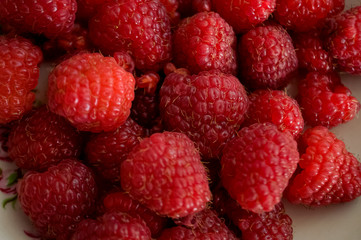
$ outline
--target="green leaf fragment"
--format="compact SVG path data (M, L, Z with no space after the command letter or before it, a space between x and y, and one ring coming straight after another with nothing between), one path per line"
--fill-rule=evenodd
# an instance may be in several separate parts
M16 170L15 172L10 175L7 179L8 181L7 185L8 187L13 185L13 184L17 183L18 178L18 174Z
M12 206L14 210L15 208L16 201L17 199L17 195L15 195L11 197L6 199L2 202L2 206L5 210L6 205L10 203L12 203Z

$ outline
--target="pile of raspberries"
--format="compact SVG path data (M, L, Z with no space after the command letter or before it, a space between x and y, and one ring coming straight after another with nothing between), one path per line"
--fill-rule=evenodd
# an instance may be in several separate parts
M253 0L247 1L217 0L1 0L0 8L0 127L7 130L6 148L9 158L22 170L16 188L20 206L32 222L42 239L73 240L100 240L113 239L136 240L154 239L163 240L236 240L293 239L292 219L285 213L282 198L292 203L315 207L350 201L361 195L361 166L359 161L329 129L352 120L360 111L360 103L342 83L338 72L361 75L361 5L344 11L345 0ZM48 76L46 101L40 102L35 99L41 62L52 63L53 69ZM297 87L297 93L291 97L286 90L292 80Z

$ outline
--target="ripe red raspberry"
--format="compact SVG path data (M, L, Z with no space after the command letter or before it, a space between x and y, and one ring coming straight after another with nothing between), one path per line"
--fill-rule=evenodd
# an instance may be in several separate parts
M301 145L303 150L299 164L301 171L293 178L288 187L285 196L291 203L315 206L321 206L336 203L350 201L361 195L361 164L353 155L346 150L345 144L326 128L321 126L318 126L307 130L302 136Z
M213 202L217 210L228 216L231 220L242 232L242 240L267 240L272 239L293 240L293 235L292 220L285 212L282 202L278 203L273 211L258 214L242 209L240 205L234 200L230 198L226 190L222 187L217 187L214 194L214 198Z
M140 144L131 151L127 159L121 164L121 182L122 188L134 198L150 209L161 215L165 215L169 217L176 218L183 217L193 213L198 212L205 208L207 203L211 197L205 169L200 160L200 156L193 143L187 136L181 133L171 132L164 132L162 133L156 133L147 138L143 139Z
M234 137L239 128L249 104L248 98L243 86L236 77L216 71L211 71L207 72L202 72L197 75L192 75L180 74L176 72L168 75L165 79L160 91L160 110L163 121L167 129L172 131L183 132L194 141L203 158L209 159L219 156L226 141Z
M227 143L223 151L223 155L221 161L222 166L221 173L222 182L232 198L236 200L244 209L259 213L273 210L276 204L280 202L283 192L287 185L289 180L296 169L299 158L296 142L290 133L286 132L284 133L279 131L276 126L270 123L257 123L247 127L243 128L238 132L238 136Z
M328 47L331 55L337 63L340 70L348 72L354 74L361 74L361 47L360 49L361 41L361 6L357 6L347 11L340 15L335 18L335 28L333 32L332 32L328 41Z
M77 4L76 0L40 0L36 1L32 0L14 0L10 1L0 1L0 22L8 24L14 27L18 32L30 32L38 34L44 34L46 37L51 38L70 32L74 24L75 17L75 13L77 9Z
M249 1L217 0L212 0L212 6L216 12L220 14L233 28L236 33L242 33L247 31L251 29L255 26L267 20L271 13L275 10L276 4L276 0L269 0L259 1L256 3Z
M128 51L134 59L136 68L145 71L157 71L162 68L164 64L170 60L172 51L170 22L164 7L158 0L115 0L101 5L96 14L89 22L89 31L90 37L94 44L98 46L104 52L110 54L117 51Z
M157 122L157 120L160 114L159 111L159 94L156 93L152 94L148 94L142 89L138 89L135 93L135 98L132 104L131 113L131 117L138 123L142 126L146 127L147 128L152 128Z
M322 1L314 0L301 0L297 1L281 0L277 0L277 7L274 13L276 20L282 25L289 29L293 30L297 32L305 32L318 27L321 26L327 17L339 11L340 5L337 1L333 0L326 0Z
M318 32L308 32L304 33L300 33L293 36L294 44L299 64L299 67L305 69L310 72L315 71L319 72L324 73L330 72L334 70L334 67L332 62L332 58L328 51L327 52L323 46L322 38L321 40Z
M126 122L113 132L103 132L91 135L86 145L85 151L89 164L95 168L100 175L106 179L115 182L120 180L120 165L127 157L129 153L134 147L138 145L145 133L143 128L133 121L132 119L128 118Z
M133 217L125 213L119 212L109 212L111 213L106 213L98 218L97 220L90 219L82 220L77 227L75 232L71 238L71 240L107 240L111 239L128 240L151 240L150 232L144 221L138 218Z
M46 106L44 106L34 111L30 114L22 119L12 127L7 144L10 158L15 162L17 166L24 169L28 169L38 171L46 170L50 166L55 164L66 158L78 158L82 149L82 135L74 129L65 119L53 113L49 112Z
M275 89L286 86L290 81L291 74L297 70L298 64L296 53L292 43L291 37L288 34L282 27L274 25L269 25L267 26L261 26L252 29L241 37L238 50L240 58L239 58L242 74L242 75L247 86L254 89L261 88L268 88Z
M8 36L0 36L0 124L5 124L22 117L24 113L30 110L35 99L35 94L31 91L37 86L39 75L39 65L43 58L41 50L26 39L18 36L13 38Z
M164 230L158 240L235 240L237 239L220 218L218 218L217 214L213 211L209 209L206 209L194 215L191 220L192 226L188 228L181 226L174 227L170 228Z
M202 71L206 71L216 69L222 72L235 75L237 73L236 50L236 38L232 28L229 24L216 13L212 12L202 12L183 20L174 33L173 40L174 57L173 60L178 67L183 67L196 74Z
M307 124L314 126L321 125L329 128L351 120L355 117L360 109L360 103L355 97L351 96L351 91L341 83L339 75L335 73L324 74L316 72L312 72L307 75L305 79L301 80L298 87L298 91L299 95L298 98L300 106L303 112L303 116Z
M94 132L107 131L114 131L125 122L130 114L131 103L134 98L134 90L135 80L132 74L120 67L112 57L105 57L97 53L82 53L74 56L64 61L55 67L49 76L48 85L48 104L50 110L66 118L77 128L82 131L90 131Z
M116 192L108 194L104 199L103 202L106 211L116 211L123 212L135 217L137 216L144 221L149 228L151 232L152 237L157 237L161 231L165 226L167 222L167 218L158 215L154 212L140 204L139 202L133 199L127 194L123 192Z
M297 102L297 101L288 96L284 91L274 90L257 90L249 95L250 106L247 112L245 120L242 126L247 126L251 125L255 123L261 123L270 122L276 125L278 129L283 132L288 131L296 138L302 131L304 126L304 122L301 111Z
M92 173L86 166L79 162L74 160L64 160L57 165L50 167L46 172L40 173L31 171L26 173L23 178L19 182L17 188L18 196L21 206L25 213L32 221L35 226L43 237L49 239L69 239L69 236L74 229L76 224L82 220L84 216L90 213L93 209L95 204L96 190L96 185Z

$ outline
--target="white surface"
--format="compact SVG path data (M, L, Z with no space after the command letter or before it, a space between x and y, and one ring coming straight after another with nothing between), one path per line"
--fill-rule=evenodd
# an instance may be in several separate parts
M301 206L296 206L284 201L287 213L290 215L293 221L294 235L294 240L361 240L361 197L352 202L313 209L308 208ZM0 205L0 240L26 240L31 239L24 234L24 230L33 232L30 222L23 214L18 205L13 209L10 203L4 210ZM359 117L347 123L331 129L338 137L344 141L349 151L353 153L361 161L361 117ZM361 76L342 75L342 79L343 83L350 88L354 96L361 102ZM45 79L51 67L47 65L42 67L41 78ZM361 0L346 1L346 8L352 6L361 5ZM0 161L0 168L4 169L9 168L11 164ZM40 99L45 100L44 91L39 91L37 94ZM0 202L9 197L0 192ZM46 81L42 83L41 89L46 88Z

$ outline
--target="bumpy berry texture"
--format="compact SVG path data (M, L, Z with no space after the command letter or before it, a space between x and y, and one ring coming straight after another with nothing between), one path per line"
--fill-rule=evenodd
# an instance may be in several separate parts
M326 128L321 126L318 126L307 130L302 136L301 147L302 145L301 159L299 163L300 171L293 179L287 189L285 196L291 203L315 206L322 206L335 203L351 201L361 195L361 163L346 149L345 144Z
M357 6L343 13L335 18L335 28L333 32L332 32L328 41L328 47L331 55L337 63L340 70L348 72L354 74L361 74L361 10L361 6Z
M339 75L335 73L324 74L316 72L312 72L307 74L306 78L300 81L298 88L298 100L303 113L303 116L307 124L314 126L321 125L329 128L351 120L356 116L360 109L360 103L355 97L351 96L351 91L345 86L341 82Z
M87 214L90 214L95 205L96 189L96 185L91 171L83 164L75 160L64 160L57 165L50 167L46 172L40 173L31 171L26 173L23 178L19 182L17 187L18 197L21 206L25 213L31 220L39 232L46 239L69 239L71 233L74 229L75 225L83 219Z
M241 231L243 240L267 240L272 239L293 240L293 235L292 220L286 213L282 202L278 203L273 211L258 214L242 209L240 205L235 200L231 199L226 191L223 187L217 187L214 194L214 200L213 200L215 208L230 219Z
M167 229L164 230L158 240L235 240L237 239L220 218L218 218L217 214L213 211L209 209L206 209L194 215L190 221L192 222L192 226L188 227L178 226Z
M276 0L266 0L254 2L248 1L218 0L212 0L212 5L213 9L223 17L233 28L236 33L243 33L249 30L255 26L267 20L271 13L275 10L276 4Z
M30 110L35 99L35 94L31 90L35 88L38 82L39 74L39 65L43 58L41 50L27 39L20 37L0 36L0 124L5 124L17 119L20 119L26 112Z
M237 70L236 51L236 38L232 28L229 24L216 13L212 12L201 12L183 20L176 30L173 36L174 62L178 67L183 67L195 74L204 71L213 70L215 69L225 73L236 74Z
M222 168L221 175L222 182L232 198L236 200L245 210L249 210L253 212L260 213L273 210L276 204L280 202L284 190L288 184L289 180L296 169L299 158L296 142L290 133L286 132L284 133L279 131L276 126L270 123L257 123L247 127L243 128L238 132L238 136L228 142L223 151L223 155L221 159Z
M156 71L162 68L164 64L170 60L172 48L170 22L164 7L158 0L115 0L101 5L96 14L89 23L89 31L90 37L94 44L100 48L105 53L111 54L117 51L129 51L134 59L136 68L144 71L149 70Z
M23 32L29 32L39 34L44 34L46 37L51 38L70 32L74 24L75 19L75 15L77 8L77 4L76 0L47 0L49 1L41 0L37 1L29 0L14 0L10 1L0 1L0 23L4 23L8 24L16 29L16 31Z
M324 73L331 72L334 68L334 67L330 53L323 47L323 43L321 37L317 31L313 31L309 32L296 34L293 36L294 44L296 51L299 64L299 67L306 70L310 72L315 71Z
M316 0L301 0L295 1L281 0L277 0L277 7L274 13L276 20L282 25L289 29L293 30L297 32L305 32L323 25L322 24L328 16L332 13L339 11L338 9L333 10L335 6L334 0L326 0L322 1ZM338 7L340 6L336 4Z
M95 220L91 219L87 219L82 221L77 227L75 232L71 238L71 240L82 240L86 239L91 240L107 240L111 239L124 240L151 240L150 232L144 221L138 218L133 217L125 213L119 212L109 212L111 213L106 213Z
M253 89L263 88L268 88L275 89L283 87L289 83L292 73L294 73L298 66L298 62L295 50L293 46L291 38L288 34L282 27L274 25L270 25L266 26L261 26L252 29L241 37L238 48L239 54L239 58L241 69L241 73L247 86Z
M8 144L8 152L10 157L19 168L38 171L46 170L50 166L55 164L66 158L78 158L82 150L82 135L63 118L49 111L46 106L45 106L35 110L30 114L26 116L13 126L9 135Z
M218 71L211 71L207 72L202 72L197 75L190 75L175 73L169 74L165 79L160 91L160 109L162 118L167 130L185 133L188 137L194 141L203 158L208 159L219 156L226 141L234 137L239 128L249 104L248 98L244 88L237 78L231 75L225 74Z
M77 128L82 131L100 132L101 131L114 131L125 122L130 114L131 103L134 98L134 92L135 80L132 74L120 67L112 57L105 57L97 53L82 53L74 56L64 61L55 67L49 76L48 81L48 104L50 110L66 118Z
M250 106L247 112L245 120L242 126L248 126L255 123L259 123L270 122L276 125L279 130L283 132L288 131L296 138L302 131L304 126L304 122L301 111L297 102L297 101L288 96L284 91L274 90L257 90L249 95Z
M104 198L103 202L104 208L105 206L106 211L118 211L122 212L127 213L132 216L137 217L137 216L144 221L149 228L151 232L152 237L157 237L161 231L165 226L167 222L167 218L158 215L154 212L144 206L137 201L133 199L127 194L123 192L113 192L115 193L110 193Z
M171 132L165 132L161 133L156 133L147 138L143 139L140 144L131 151L127 159L121 164L121 184L123 189L127 192L135 199L139 201L147 207L161 215L165 215L174 218L183 217L193 213L198 212L205 208L207 203L211 198L211 194L209 188L205 169L200 160L199 154L192 141L185 135L181 133Z

